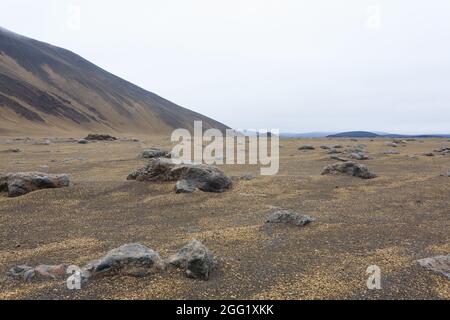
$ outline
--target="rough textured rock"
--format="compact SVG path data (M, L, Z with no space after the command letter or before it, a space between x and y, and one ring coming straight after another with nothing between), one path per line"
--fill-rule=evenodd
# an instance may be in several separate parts
M107 134L90 134L84 139L91 141L113 141L117 140L117 138Z
M362 152L353 152L355 153L351 153L349 156L350 159L359 160L368 160L371 158L368 155Z
M181 180L177 181L175 189L176 191L176 193L192 193L196 191L198 189L188 181L183 179L184 180Z
M315 219L309 216L303 215L290 210L279 210L269 214L268 218L266 222L267 223L276 223L293 224L297 226L304 226L310 223L315 221Z
M7 274L8 276L18 280L29 281L35 280L58 279L64 278L66 275L67 265L62 264L60 265L39 265L35 267L30 267L26 265L22 265L16 266L10 269Z
M210 251L201 242L197 240L193 240L185 246L179 250L179 252L170 258L169 257L168 263L172 265L185 270L187 277L200 279L204 280L208 280L211 272L217 265L216 259Z
M149 148L151 149L144 150L141 155L141 158L148 159L154 158L165 157L169 154L167 151L159 149L153 148Z
M315 150L315 147L311 145L304 145L302 146L301 146L297 149L300 150Z
M450 280L450 254L449 254L445 256L437 256L429 258L422 259L417 261L421 266L427 269L440 274L446 277Z
M216 167L202 164L174 164L171 160L162 158L151 159L148 165L130 174L127 179L129 180L146 181L173 181L186 180L192 186L206 192L223 192L232 187L232 180Z
M82 275L85 280L104 276L121 275L126 275L138 277L142 277L164 269L165 265L163 260L158 253L147 247L137 243L132 244L127 244L110 251L103 257L97 260L92 261L82 268Z
M322 175L326 175L345 174L357 177L364 179L370 179L375 178L378 176L370 172L368 168L364 165L353 162L346 162L342 163L338 163L326 166L322 171Z
M70 180L68 175L64 174L58 175L39 172L22 172L18 173L9 173L5 175L0 174L0 191L8 191L8 196L13 197L21 196L30 192L35 191L40 189L57 188L66 187L70 185Z

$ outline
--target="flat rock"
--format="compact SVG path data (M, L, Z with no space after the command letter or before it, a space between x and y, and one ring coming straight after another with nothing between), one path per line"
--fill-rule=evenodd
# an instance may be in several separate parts
M85 139L81 139L76 143L81 144L88 144L89 142L89 140Z
M68 175L64 174L56 175L58 174L51 174L39 172L21 172L17 173L0 174L0 191L7 191L9 197L14 197L21 196L30 192L42 189L68 187L70 184L70 180Z
M364 165L353 162L344 162L342 163L338 163L329 165L324 168L321 174L324 175L328 175L345 174L357 177L364 179L370 179L375 178L378 176L370 172L368 168Z
M437 273L442 275L446 277L450 280L450 254L447 255L439 256L417 260L420 266Z
M199 240L193 240L179 250L178 253L169 258L168 261L169 264L182 269L185 270L187 277L200 279L204 280L208 280L211 272L217 265L216 259L209 249L204 246Z
M151 148L143 151L141 155L141 158L146 159L157 158L161 157L165 157L169 154L167 151L155 148Z
M165 269L165 263L158 253L147 247L137 243L132 244L127 244L109 251L106 255L99 259L90 262L82 268L83 280L106 276L121 275L125 275L137 277L143 277Z
M347 162L350 160L334 155L333 154L330 158L330 159L342 162Z
M223 192L232 187L232 180L228 177L220 170L213 166L201 164L176 164L169 159L158 158L156 159L151 159L148 165L143 168L133 172L128 176L128 180L146 181L161 182L186 180L189 185L206 192ZM182 184L186 184L184 181Z
M371 158L368 155L362 152L353 152L355 153L351 153L349 156L350 159L359 160L368 160Z
M278 210L269 214L268 218L266 222L267 223L274 223L293 224L297 226L305 226L310 223L315 221L315 219L309 216L300 214L290 210Z

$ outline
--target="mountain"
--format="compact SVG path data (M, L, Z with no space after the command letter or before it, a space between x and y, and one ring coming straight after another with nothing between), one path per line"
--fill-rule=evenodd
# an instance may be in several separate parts
M450 138L450 134L435 134L413 135L392 134L386 133L378 133L363 131L352 131L348 132L345 132L326 136L329 138Z
M70 51L28 38L0 28L0 133L56 132L87 131L99 131L107 133L138 133L158 135L169 134L175 128L192 129L194 120L202 120L204 129L213 128L224 130L228 127L223 124L177 105L153 93L147 91L108 72Z

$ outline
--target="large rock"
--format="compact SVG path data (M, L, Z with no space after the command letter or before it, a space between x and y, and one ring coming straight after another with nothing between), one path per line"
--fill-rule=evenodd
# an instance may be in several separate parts
M304 226L310 223L315 221L315 219L309 216L300 214L290 210L277 210L277 211L270 213L266 222L267 223L274 223L293 224L297 226Z
M151 149L144 150L141 155L141 158L148 159L154 158L165 157L169 154L167 151L159 149L153 148L149 148Z
M57 175L39 172L21 172L19 173L12 173L1 175L0 173L0 191L7 191L10 197L14 197L21 196L30 192L42 189L55 188L68 187L70 184L70 180L68 175L64 174Z
M421 266L427 269L442 275L446 277L450 280L450 254L449 254L445 256L437 256L429 258L422 259L417 261Z
M330 165L326 166L323 170L321 174L324 175L328 175L345 174L357 177L364 179L370 179L375 178L378 176L370 172L368 168L364 165L353 162L346 162L342 163L337 163Z
M65 277L68 266L64 264L59 265L39 265L35 267L30 267L26 265L19 265L12 268L8 271L7 275L17 280L29 281L36 280L57 279L61 279Z
M232 180L216 167L208 165L198 164L175 164L169 159L159 158L157 159L151 159L148 165L130 174L127 179L129 180L146 181L174 181L185 180L191 186L206 192L223 192L232 187Z
M86 280L103 276L122 275L126 275L138 277L142 277L164 269L165 263L158 253L143 245L136 243L134 244L127 244L110 251L103 257L97 260L92 261L82 268L82 275L84 280Z
M217 265L216 259L215 258L208 248L205 247L201 242L197 240L193 240L181 249L180 248L179 252L170 258L169 257L168 263L184 270L185 270L187 277L200 279L204 280L208 280L211 272Z

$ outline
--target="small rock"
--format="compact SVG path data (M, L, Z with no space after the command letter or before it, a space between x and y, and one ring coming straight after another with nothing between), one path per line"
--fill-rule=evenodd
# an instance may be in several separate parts
M304 215L288 210L279 210L274 212L273 212L269 215L267 220L266 223L276 223L293 224L297 226L305 226L310 223L315 221L315 219L309 216Z
M396 155L401 153L395 150L387 150L383 152L383 154L388 155Z
M78 144L87 144L90 142L86 139L80 139L79 141L78 139Z
M327 150L331 149L329 146L323 145L319 147L322 148L320 149Z
M351 153L349 156L350 159L359 160L369 160L370 158L369 156L364 153L360 152L353 152L355 153Z
M22 265L16 266L12 268L8 271L7 275L15 279L26 281L38 280L55 279L60 279L65 277L67 268L68 266L64 264L59 265L39 265L33 268L26 265Z
M343 158L334 155L330 157L330 159L343 162L347 162L350 160Z
M204 280L208 280L211 272L217 265L216 259L210 251L199 240L193 240L186 245L175 255L168 259L168 263L176 267L184 269L187 277L200 279Z
M429 153L425 153L422 155L429 157L433 157L436 155L434 153L430 152Z
M151 149L144 150L141 155L141 158L146 159L157 158L162 157L166 157L168 154L168 152L163 150L154 148L149 148Z
M339 154L343 153L343 152L334 148L332 149L331 149L326 153L329 154Z
M394 142L387 142L386 145L392 147L396 147L394 148L399 147L399 144L398 144Z
M326 166L323 170L321 174L325 175L346 174L364 179L372 179L377 177L377 175L370 172L366 166L364 165L352 162L345 162L343 163L338 163Z
M449 254L445 256L436 256L434 257L417 260L420 266L437 273L442 275L446 277L450 280L450 254Z

